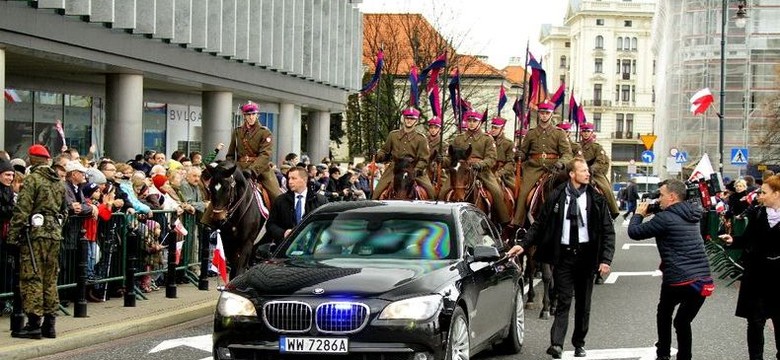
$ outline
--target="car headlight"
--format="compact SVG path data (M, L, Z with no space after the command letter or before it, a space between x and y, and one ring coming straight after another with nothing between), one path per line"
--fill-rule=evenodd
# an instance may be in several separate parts
M257 316L256 308L252 302L248 299L239 295L224 291L220 295L217 306L217 310L221 315L226 317L237 316Z
M379 320L399 319L420 320L424 320L429 318L436 314L440 309L442 305L442 296L438 295L429 295L427 296L417 297L394 302L385 307L379 316Z

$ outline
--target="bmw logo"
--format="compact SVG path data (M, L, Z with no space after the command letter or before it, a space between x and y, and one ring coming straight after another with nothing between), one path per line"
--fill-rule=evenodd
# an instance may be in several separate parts
M314 294L316 295L320 295L324 293L326 291L322 288L315 288L313 291Z

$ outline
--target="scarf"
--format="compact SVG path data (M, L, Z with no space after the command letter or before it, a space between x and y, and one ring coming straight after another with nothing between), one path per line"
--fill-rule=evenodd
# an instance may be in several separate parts
M776 225L780 222L780 209L773 209L775 208L766 207L766 209L768 221L770 228L775 226Z
M568 211L565 217L571 221L577 221L578 227L584 226L584 222L582 214L577 203L577 199L586 192L587 186L583 186L578 189L574 187L574 186L571 182L567 182L566 189L566 193L569 198L569 204Z

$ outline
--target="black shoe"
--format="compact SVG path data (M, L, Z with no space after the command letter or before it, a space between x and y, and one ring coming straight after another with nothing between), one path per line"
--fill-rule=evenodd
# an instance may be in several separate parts
M585 350L584 347L578 346L579 347L575 347L574 356L575 357L586 357L587 355Z
M43 337L50 338L56 338L56 333L55 328L56 318L54 314L45 314L44 316L43 323L41 327L41 333Z
M552 356L553 359L561 359L563 351L561 346L557 345L551 345L546 351L547 354Z
M28 314L28 321L26 325L21 329L17 332L12 332L11 336L15 338L42 339L42 335L40 323L40 317L32 314Z
M595 283L595 284L599 285L604 284L604 280L603 277L599 276L596 276Z

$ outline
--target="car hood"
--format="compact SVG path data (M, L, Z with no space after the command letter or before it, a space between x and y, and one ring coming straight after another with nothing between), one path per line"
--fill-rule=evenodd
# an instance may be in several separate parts
M436 292L458 274L453 260L422 261L418 260L333 258L320 260L308 259L285 259L273 260L254 266L245 273L230 282L229 289L251 296L287 296L291 295L308 296L378 297L392 300L410 294L422 294Z

